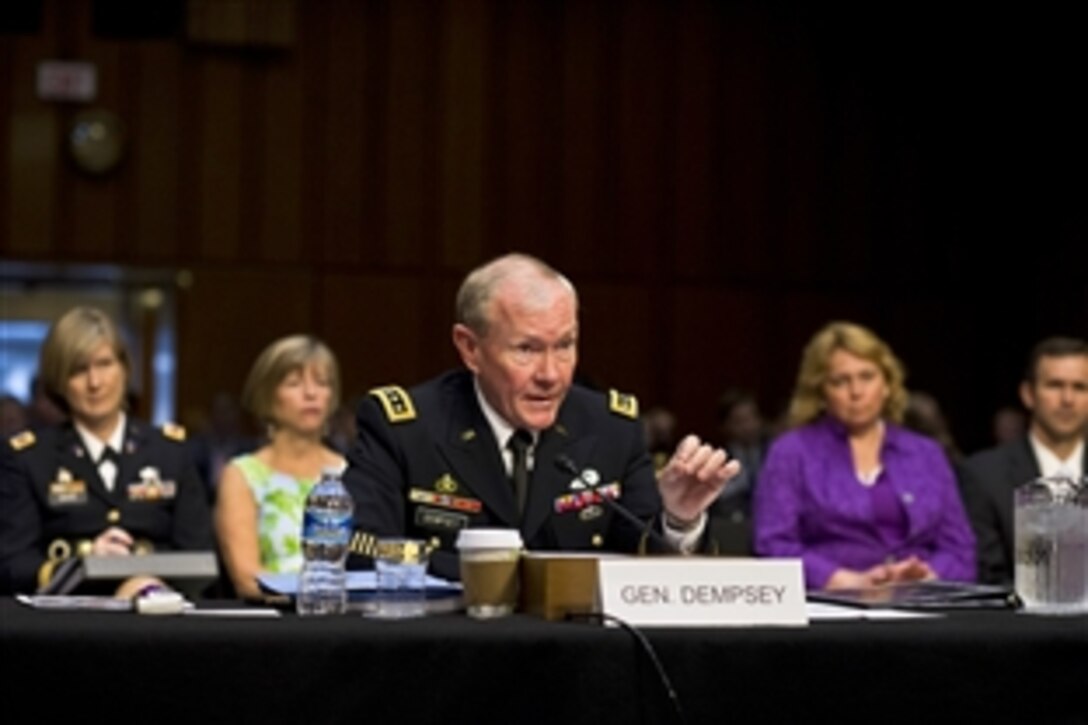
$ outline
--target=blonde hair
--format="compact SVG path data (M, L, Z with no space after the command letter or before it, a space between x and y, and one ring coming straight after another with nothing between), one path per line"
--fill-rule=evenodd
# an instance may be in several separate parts
M838 349L874 363L881 369L889 389L889 395L884 405L883 416L895 422L901 422L907 405L908 395L904 386L905 370L888 345L867 328L856 323L837 321L828 324L814 335L806 346L789 408L788 421L791 426L803 425L813 420L823 413L825 406L824 386L827 378L830 357Z
M80 306L71 309L53 323L42 345L39 363L39 375L47 395L66 413L71 412L66 395L68 381L81 366L85 365L93 352L104 343L108 344L124 369L126 387L130 370L130 360L127 348L119 330L107 314L95 307Z
M274 424L273 411L277 386L290 374L313 364L323 369L327 376L331 391L328 414L332 413L339 406L340 382L337 360L329 347L316 338L306 335L293 335L276 340L263 350L256 360L249 373L243 387L241 402L246 409L263 423Z
M557 281L570 291L577 306L577 295L573 284L562 274L541 260L526 254L512 253L495 259L475 269L467 275L457 293L455 305L455 321L482 335L487 332L490 322L488 305L500 284L512 278L519 278L527 283L525 288L529 293L534 289L530 281L537 279Z

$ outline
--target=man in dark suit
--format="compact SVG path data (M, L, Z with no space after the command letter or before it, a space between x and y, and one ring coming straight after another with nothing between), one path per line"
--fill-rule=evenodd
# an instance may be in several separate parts
M1041 341L1032 351L1019 392L1023 403L1030 412L1029 430L1025 437L973 455L965 462L960 471L962 495L977 539L979 580L986 583L1009 584L1013 581L1014 558L1013 493L1015 488L1038 477L1062 475L1078 478L1087 475L1085 450L1088 433L1088 341L1073 338L1054 337Z
M358 408L358 441L349 453L344 482L356 501L353 554L370 557L377 537L403 535L426 539L434 546L430 569L441 577L460 578L454 543L459 529L484 526L518 528L528 549L637 551L646 545L651 527L675 548L690 552L705 544L706 510L740 466L724 453L688 435L656 478L644 441L635 398L613 391L601 393L573 384L578 342L577 295L569 280L537 259L517 254L501 257L469 273L458 294L452 339L465 367L408 390L393 386L374 390ZM613 511L602 496L620 503L646 524L639 527ZM366 564L353 557L352 565Z

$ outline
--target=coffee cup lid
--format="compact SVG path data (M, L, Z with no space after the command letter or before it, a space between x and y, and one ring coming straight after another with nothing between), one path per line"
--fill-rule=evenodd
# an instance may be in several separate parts
M517 529L489 528L467 528L460 531L457 540L457 548L496 549L522 548L522 541L520 533Z

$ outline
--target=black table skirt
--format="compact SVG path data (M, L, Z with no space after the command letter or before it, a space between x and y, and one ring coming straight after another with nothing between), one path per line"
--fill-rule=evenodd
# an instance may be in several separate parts
M623 629L578 622L547 622L522 615L481 623L455 613L401 622L372 621L356 615L324 619L226 619L142 616L129 613L36 611L5 598L0 603L4 702L28 706L37 722L87 718L92 713L129 722L393 723L398 722L485 723L793 723L797 722L938 724L953 722L1088 725L1088 617L1036 617L1004 611L959 612L934 620L815 622L806 628L643 629L672 685L685 720L680 719L647 652Z

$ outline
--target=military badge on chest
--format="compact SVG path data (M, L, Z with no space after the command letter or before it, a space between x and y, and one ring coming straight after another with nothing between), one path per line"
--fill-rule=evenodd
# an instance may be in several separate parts
M148 466L141 469L139 475L141 480L127 484L127 492L129 500L136 501L153 501L176 498L176 483L172 481L163 481L157 468Z
M569 485L569 492L559 496L554 500L553 507L556 514L563 514L577 511L580 520L588 522L598 518L603 514L603 498L614 500L620 496L621 488L620 484L617 480L604 486L598 485L601 478L600 474L594 469L587 469L578 477L573 479Z
M50 506L82 505L87 501L87 486L85 481L74 479L71 472L62 467L58 469L55 479L48 485L48 500Z
M416 487L409 489L408 496L410 502L416 505L414 516L414 523L423 528L434 530L457 531L468 526L470 515L481 513L483 503L478 499L460 494L460 487L450 474L445 473L434 482L431 488Z

